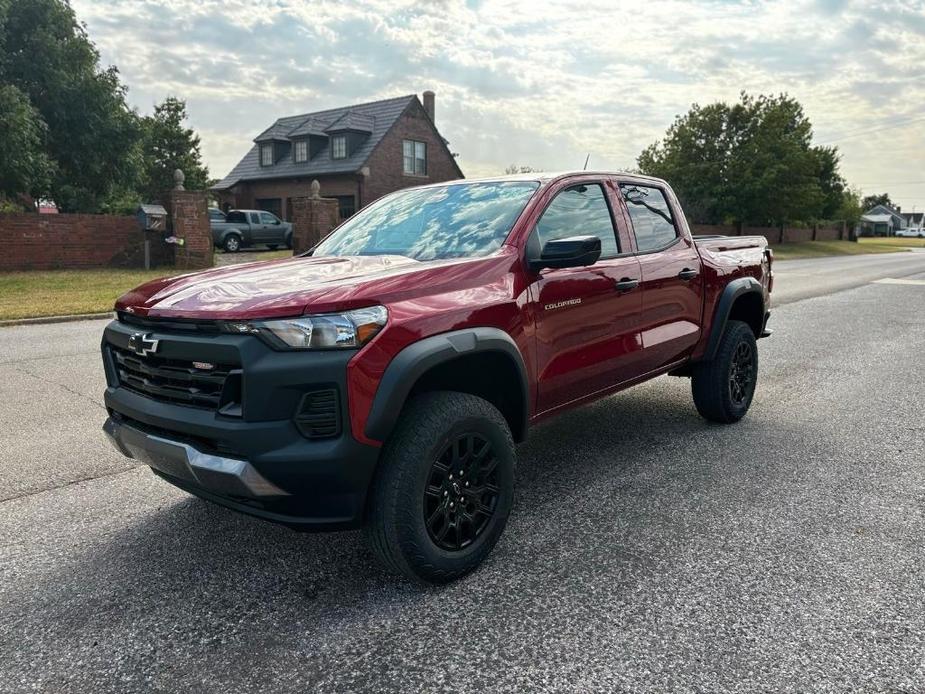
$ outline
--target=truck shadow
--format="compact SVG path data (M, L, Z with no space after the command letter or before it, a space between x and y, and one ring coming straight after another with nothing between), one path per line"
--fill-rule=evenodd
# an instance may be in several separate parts
M105 617L117 629L151 619L153 629L202 629L203 619L215 622L208 628L243 628L240 615L251 615L248 630L269 632L275 619L322 620L327 626L354 615L373 600L379 611L412 606L444 591L466 590L465 584L477 580L490 591L507 591L511 582L545 580L599 569L598 554L606 547L614 579L608 589L623 590L647 571L650 561L638 547L622 545L621 528L640 520L635 500L662 484L658 462L677 454L679 442L711 428L698 418L685 391L664 384L659 390L643 387L572 412L537 428L518 452L518 498L505 536L484 567L469 578L447 588L420 588L381 570L368 550L361 532L301 534L188 497L166 505L65 562L53 578L62 601L55 609L66 610L68 601L89 594L101 605L127 602L120 611L106 610ZM157 618L146 615L143 606L157 605ZM580 531L581 525L597 525L592 535ZM72 629L88 628L77 620Z

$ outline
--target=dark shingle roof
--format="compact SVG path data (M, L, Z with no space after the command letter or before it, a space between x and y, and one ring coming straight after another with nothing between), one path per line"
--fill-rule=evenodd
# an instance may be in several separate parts
M328 127L326 128L325 132L330 133L350 130L354 131L371 133L375 123L375 119L367 115L353 110L349 110Z
M416 95L409 95L380 101L281 118L255 138L256 143L228 175L212 188L226 189L243 180L300 177L322 174L357 172L389 129L411 102L416 99ZM274 140L287 140L292 137L311 135L324 135L339 130L354 130L371 133L347 159L331 159L328 144L314 157L306 162L295 163L290 155L269 167L261 167L259 163L259 143Z

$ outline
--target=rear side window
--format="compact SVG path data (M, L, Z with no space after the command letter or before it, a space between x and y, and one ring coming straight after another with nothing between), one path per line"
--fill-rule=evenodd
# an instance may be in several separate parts
M575 236L597 235L601 242L601 258L613 257L619 253L613 222L603 189L599 184L582 184L563 189L551 202L536 225L536 231L539 251L550 240Z
M233 211L228 213L227 218L227 222L232 223L246 223L246 218L245 213L238 211Z
M250 214L249 212L250 219L250 223L253 224L258 224L260 223L259 218L259 214L256 212L251 212Z
M643 252L652 251L666 246L675 240L678 236L676 225L669 205L663 191L656 187L633 184L620 184L620 190L630 215L638 251Z

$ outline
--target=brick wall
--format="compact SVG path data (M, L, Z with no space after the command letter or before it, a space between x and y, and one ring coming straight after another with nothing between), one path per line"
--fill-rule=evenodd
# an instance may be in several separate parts
M205 192L173 191L166 207L170 216L171 233L186 239L183 247L166 244L162 232L144 232L138 219L132 216L77 214L59 214L43 215L31 213L0 214L0 271L72 269L86 269L106 267L145 267L145 240L149 241L149 254L152 267L176 267L193 269L212 266L213 252L211 233L207 212Z
M76 214L41 215L32 213L0 214L0 245L4 249L0 256L0 271L97 268L110 266L127 267L143 264L144 235L137 219L132 216L119 216Z
M293 254L299 254L313 247L339 223L338 203L335 199L304 197L299 197L292 200L293 212Z
M692 234L698 235L763 236L768 240L769 244L792 243L797 243L815 240L831 240L848 239L848 233L844 222L836 222L830 224L807 227L755 227L739 225L705 225L699 224L691 225Z
M174 236L183 240L183 244L175 247L175 266L182 269L195 269L213 267L213 243L207 207L207 193L200 191L179 191L175 190L170 192L165 206L168 212L171 232Z

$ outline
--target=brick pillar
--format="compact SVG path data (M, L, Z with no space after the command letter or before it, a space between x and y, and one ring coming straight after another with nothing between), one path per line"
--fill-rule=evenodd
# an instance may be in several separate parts
M170 190L165 206L168 212L170 224L170 234L183 240L183 245L175 245L175 267L182 269L195 269L213 267L213 243L207 208L207 194L203 191Z
M337 199L320 198L320 187L317 181L311 183L312 195L308 197L291 198L293 233L293 254L298 254L308 250L314 246L332 230L339 223L339 209Z

